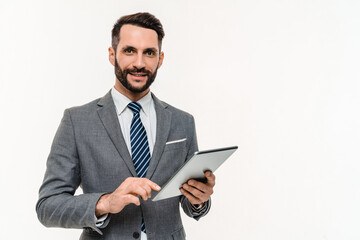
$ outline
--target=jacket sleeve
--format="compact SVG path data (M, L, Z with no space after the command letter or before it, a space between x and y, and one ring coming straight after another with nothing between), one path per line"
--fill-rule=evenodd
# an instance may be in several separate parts
M195 209L185 196L181 195L180 202L183 209L186 215L195 219L198 220L209 212L211 205L211 199L210 199L206 202L204 204L202 208L198 210ZM193 119L192 115L189 121L189 134L190 138L188 142L189 146L188 147L188 151L186 159L186 161L189 160L196 151L198 151L198 146L196 133L194 117Z
M95 207L99 199L104 193L91 193L74 196L74 193L81 183L80 168L79 157L77 151L73 125L71 119L70 110L65 110L63 117L52 144L51 150L47 162L47 168L45 174L44 179L39 191L39 199L36 205L36 211L39 219L42 224L48 227L81 228L91 228L101 234L100 229L96 227ZM102 227L106 226L109 220L109 216L108 218Z

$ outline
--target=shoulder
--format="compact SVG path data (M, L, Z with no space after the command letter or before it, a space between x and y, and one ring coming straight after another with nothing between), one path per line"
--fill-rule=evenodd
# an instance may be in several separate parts
M65 111L65 115L68 114L73 118L91 118L91 116L97 116L97 110L103 106L105 105L110 106L114 105L110 92L109 92L104 96L96 99L82 105L71 107L66 109Z
M64 111L67 111L71 113L71 114L75 114L83 112L83 113L90 112L91 112L97 109L98 107L98 102L99 102L101 98L99 98L84 104L83 105L75 106L68 108Z
M92 101L88 103L78 106L76 106L65 109L64 114L64 118L66 118L71 119L72 123L79 122L87 122L92 119L97 118L97 111L98 107L97 103L99 102L100 98Z
M171 112L172 116L172 117L193 120L193 115L174 106L164 101L160 100L154 95L153 96L153 97L155 105L158 105L162 107L168 111Z

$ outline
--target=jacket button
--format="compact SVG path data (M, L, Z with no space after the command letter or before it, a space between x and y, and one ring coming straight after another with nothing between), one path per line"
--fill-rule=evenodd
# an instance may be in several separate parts
M133 235L134 238L136 239L140 237L140 234L138 232L134 232Z

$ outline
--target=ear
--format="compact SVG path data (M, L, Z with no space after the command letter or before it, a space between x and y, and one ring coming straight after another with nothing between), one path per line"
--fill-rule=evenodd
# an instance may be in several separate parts
M159 58L158 68L160 68L163 62L164 56L164 52L161 52Z
M116 57L115 56L115 50L111 47L108 48L109 56L109 60L112 65L115 66Z

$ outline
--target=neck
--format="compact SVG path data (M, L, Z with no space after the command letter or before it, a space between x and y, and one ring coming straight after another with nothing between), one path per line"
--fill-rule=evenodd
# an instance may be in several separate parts
M123 86L117 79L114 88L119 92L125 96L133 102L136 102L145 96L150 90L150 88L149 88L142 92L138 92L140 93L130 91Z

